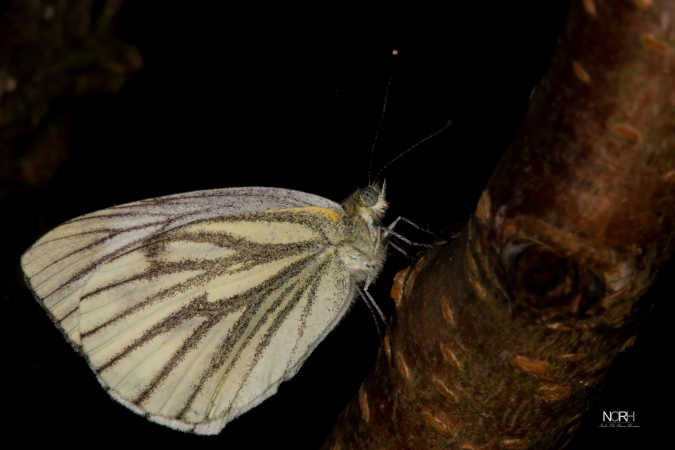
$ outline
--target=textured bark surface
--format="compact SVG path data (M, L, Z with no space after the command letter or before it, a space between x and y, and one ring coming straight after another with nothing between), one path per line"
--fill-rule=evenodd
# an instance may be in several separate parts
M582 0L572 2L570 15L548 72L535 90L526 120L488 184L465 231L446 246L431 251L407 271L399 274L392 293L398 305L374 370L339 419L325 448L462 448L559 448L569 443L594 392L616 355L633 344L637 325L650 307L640 300L673 250L673 221L675 217L675 2Z

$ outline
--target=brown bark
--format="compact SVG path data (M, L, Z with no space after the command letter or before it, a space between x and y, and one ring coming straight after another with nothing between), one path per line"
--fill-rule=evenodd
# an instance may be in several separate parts
M558 448L570 441L593 393L616 355L634 343L636 327L649 306L640 300L673 250L673 221L675 217L675 24L675 2L643 0L623 1L580 0L572 2L570 14L549 70L536 89L526 120L487 186L465 231L447 245L429 252L408 271L400 274L392 292L398 306L372 374L364 382L357 396L343 412L325 447L329 448L464 448Z

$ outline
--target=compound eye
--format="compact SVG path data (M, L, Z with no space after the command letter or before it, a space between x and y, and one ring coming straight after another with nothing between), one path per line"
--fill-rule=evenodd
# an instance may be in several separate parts
M377 202L380 196L380 192L378 188L374 186L369 186L360 190L360 196L363 203L366 207L370 207L374 206Z

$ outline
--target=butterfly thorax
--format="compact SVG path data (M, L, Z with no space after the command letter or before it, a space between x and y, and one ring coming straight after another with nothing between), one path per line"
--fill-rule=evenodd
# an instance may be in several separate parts
M339 256L342 263L350 272L357 283L364 282L368 285L377 277L383 266L386 255L386 247L381 226L381 221L387 209L387 203L384 197L384 188L372 185L363 189L359 189L346 199L342 204L344 211L343 221L345 228L345 240L338 245Z

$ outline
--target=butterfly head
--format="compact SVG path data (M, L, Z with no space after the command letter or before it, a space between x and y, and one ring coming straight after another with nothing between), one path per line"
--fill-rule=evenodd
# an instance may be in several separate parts
M339 259L349 271L356 282L364 282L366 286L373 282L382 268L386 255L386 244L381 221L386 211L388 205L385 199L385 185L372 184L357 190L342 203L344 209L345 239L339 247Z
M383 185L371 184L358 190L355 194L358 206L357 207L360 211L362 216L365 215L370 216L374 222L379 222L383 218L388 206L385 196L386 181L381 184Z

